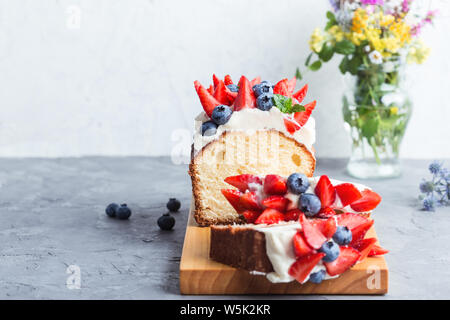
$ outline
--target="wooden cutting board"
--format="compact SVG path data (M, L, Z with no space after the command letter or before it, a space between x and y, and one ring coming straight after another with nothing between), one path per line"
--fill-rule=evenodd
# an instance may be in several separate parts
M247 271L235 268L213 261L209 259L210 227L198 227L193 217L193 208L191 204L180 265L180 294L209 294L213 295L226 294L353 294L376 295L388 293L388 269L384 257L370 257L348 270L338 278L324 281L320 284L307 283L302 285L295 281L288 283L279 283L275 284L268 281L264 275L252 275ZM368 233L367 237L377 237L373 227Z

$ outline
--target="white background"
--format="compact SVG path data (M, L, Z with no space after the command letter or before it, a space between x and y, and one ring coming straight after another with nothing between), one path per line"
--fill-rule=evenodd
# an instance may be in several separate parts
M197 79L206 85L210 83L212 72L222 76L229 72L236 81L242 73L251 78L257 75L272 81L293 76L296 66L302 65L308 53L308 38L315 27L323 27L328 3L324 0L233 0L166 1L160 0L94 0L76 1L38 0L21 1L1 0L0 6L0 156L47 156L51 157L93 155L168 155L179 141L173 141L172 133L181 134L192 129L194 116L201 110L192 82ZM402 149L402 156L416 158L437 158L450 157L450 104L450 15L448 0L437 0L430 3L441 8L441 17L424 35L424 39L432 48L432 53L425 65L409 68L411 92L415 108ZM340 99L344 85L335 59L318 72L305 75L311 89L306 100L318 99L318 106L315 112L317 123L317 153L319 157L348 156L349 142L342 121Z

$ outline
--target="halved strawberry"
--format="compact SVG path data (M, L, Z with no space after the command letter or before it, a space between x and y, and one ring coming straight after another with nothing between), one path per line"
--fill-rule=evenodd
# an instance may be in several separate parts
M308 90L308 86L306 83L301 89L293 94L293 98L294 98L299 102L297 103L301 103L306 95Z
M224 81L225 85L233 84L233 82L230 75L226 75L224 78Z
M210 85L208 89L206 90L212 95L214 95L214 89L213 85Z
M383 248L377 245L374 245L370 251L369 253L369 257L374 256L383 255L388 253L390 251L388 250Z
M261 78L259 76L255 78L250 82L251 87L252 89L255 84L259 84L261 82Z
M337 194L339 197L341 201L343 207L345 207L350 204L362 198L362 195L360 191L351 183L343 183L341 184L335 186L335 187Z
M315 252L315 250L311 247L308 244L304 238L303 234L299 232L298 231L293 238L293 245L295 254L297 257L301 257Z
M314 254L311 254L300 258L295 261L291 266L288 273L300 283L303 283L313 269L317 264L325 255L324 253L318 253Z
M278 175L267 175L264 180L264 191L266 194L273 195L282 195L286 194L287 190L286 180L285 178Z
M227 88L222 80L218 79L217 85L214 92L214 98L222 104L226 105L230 105L230 104L227 92L228 88Z
M319 198L321 202L322 206L322 208L331 206L335 201L336 195L336 191L330 180L327 175L322 175L319 180L316 186L314 191L315 193Z
M289 201L288 199L282 196L278 195L275 195L265 198L262 202L263 205L268 208L272 208L277 210L283 212L285 211Z
M315 249L319 249L327 239L318 228L313 225L306 217L304 214L301 214L299 218L300 223L302 227L303 233L307 242L311 247Z
M242 214L245 218L247 223L254 223L257 218L258 218L261 213L261 211L250 210L246 210L242 212Z
M219 79L214 73L212 77L213 79L214 89L216 89L218 87L218 83L220 79Z
M252 88L248 79L244 76L242 76L239 82L239 90L236 98L234 102L234 110L237 111L247 108L255 108L256 106L256 101Z
M246 209L241 205L240 200L242 194L240 191L233 189L222 189L221 191L222 193L228 201L238 213L242 213Z
M372 190L366 189L361 192L362 194L362 198L352 203L351 204L351 208L356 211L359 212L365 212L370 211L376 208L381 201L381 196Z
M294 134L295 132L301 128L301 126L293 119L289 117L284 117L284 122L286 129L290 134Z
M274 94L279 94L288 97L290 96L290 93L288 85L288 79L282 79L274 86L273 91Z
M370 220L359 214L346 212L348 213L346 213L341 214L337 215L337 222L339 226L345 226L349 229L351 230L355 228L368 222Z
M364 260L369 254L372 249L375 246L376 240L377 242L376 238L369 238L361 240L357 245L356 248L360 253L361 254L359 260L360 261Z
M305 109L305 111L302 111L294 113L294 118L300 126L303 126L308 120L310 116L316 105L316 101L315 100L312 102L304 105Z
M195 81L194 84L201 103L206 114L210 117L211 117L213 111L216 106L220 105L220 102L219 102L214 98L212 94L207 91L198 81Z
M287 84L289 95L289 96L293 96L292 95L294 92L296 84L297 79L295 78L297 77L293 77L290 81L289 79Z
M352 236L352 240L350 244L350 246L354 247L358 245L359 244L361 240L363 240L367 232L372 226L374 224L374 220L369 220L368 218L367 222L352 229L351 228Z
M234 102L238 94L238 92L233 92L228 89L226 92L229 100L230 106L233 106L232 109L234 110Z
M336 213L333 209L329 207L324 207L326 208L321 208L321 209L317 215L315 216L318 218L327 219L336 215Z
M242 175L232 176L228 177L224 179L225 182L237 188L241 191L244 192L249 189L249 184L251 183L262 184L262 180L260 177L250 174L240 174Z
M268 208L263 211L261 215L256 219L255 224L272 224L277 223L284 220L284 214L274 209Z
M329 239L333 236L337 229L336 220L332 217L331 217L327 219L314 219L311 223L328 239Z
M297 221L299 218L300 214L304 213L301 210L297 209L293 209L288 211L285 214L285 221Z
M345 247L341 246L340 249L340 253L337 259L332 262L324 262L327 272L331 276L339 275L344 272L350 268L359 260L360 254L357 250L349 247Z
M241 205L245 208L251 210L258 210L262 209L259 203L258 198L256 192L247 192L243 194L242 193L240 200Z

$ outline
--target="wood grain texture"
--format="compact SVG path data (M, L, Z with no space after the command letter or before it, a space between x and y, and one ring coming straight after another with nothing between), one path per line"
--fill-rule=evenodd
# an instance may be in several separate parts
M185 237L180 265L180 294L210 294L214 295L225 294L359 294L376 295L388 293L388 269L384 257L371 257L353 267L338 278L324 281L320 284L307 283L302 285L294 281L289 283L272 283L262 275L252 275L247 271L234 268L209 259L210 227L198 227L193 218L193 211L191 206ZM377 237L373 227L368 233L367 237Z

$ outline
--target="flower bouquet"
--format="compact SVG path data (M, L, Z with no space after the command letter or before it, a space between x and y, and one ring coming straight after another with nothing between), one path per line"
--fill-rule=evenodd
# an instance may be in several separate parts
M327 12L327 23L324 29L315 29L310 39L311 52L304 65L313 71L319 70L323 63L332 59L334 55L341 55L339 69L346 77L349 88L343 97L343 117L352 139L352 154L347 169L351 175L361 178L390 177L400 175L400 168L398 160L399 149L411 112L411 103L402 85L403 70L406 63L421 63L426 60L430 50L419 38L421 29L432 22L436 11L424 10L412 0L330 0L333 10ZM302 76L297 68L297 78Z

